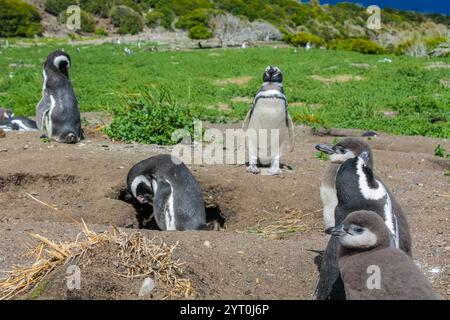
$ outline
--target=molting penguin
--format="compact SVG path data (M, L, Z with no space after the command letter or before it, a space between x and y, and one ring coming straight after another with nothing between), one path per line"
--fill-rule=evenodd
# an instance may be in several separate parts
M133 166L128 174L127 181L128 190L133 196L137 200L142 204L149 203L153 205L153 215L158 226L162 230L208 230L217 229L217 225L213 222L206 224L206 218L203 197L200 187L194 177L184 163L170 155L158 155L142 161Z
M69 78L69 69L71 65L71 60L69 55L62 51L56 51L48 55L44 64L42 97L36 109L36 121L38 128L46 133L48 137L56 141L66 143L75 143L80 142L83 137L82 133L80 115L78 107L78 103Z
M32 120L25 117L19 116L15 117L13 111L5 109L0 109L0 128L6 131L34 131L38 130L36 122Z
M337 170L344 161L359 156L364 151L369 153L370 162L368 164L372 170L373 168L373 155L370 146L365 141L353 138L346 138L334 145L320 144L315 146L316 149L328 155L329 155L331 162L326 169L321 181L320 192L321 199L323 206L323 216L325 228L335 227L335 222L334 213L338 202L335 183Z
M282 79L282 73L278 67L268 66L263 75L263 84L253 101L253 104L244 121L243 128L246 132L248 138L249 156L249 164L247 171L258 174L260 170L257 166L258 162L262 165L270 165L270 174L281 174L280 163L281 154L289 137L292 152L293 146L293 142L294 126L287 108L288 104L283 90ZM271 134L278 129L278 142ZM267 139L267 143L263 143L258 139L262 136ZM262 134L267 131L266 135Z
M326 231L339 239L341 245L339 253L339 269L344 285L347 300L422 300L437 299L428 280L407 254L391 245L391 232L386 226L385 222L377 213L370 211L356 211L348 215L341 224Z
M400 206L387 188L379 178L375 177L371 168L373 165L369 152L363 151L360 156L347 160L338 168L336 176L336 187L338 202L335 212L335 223L339 224L352 212L360 210L370 210L375 212L382 217L391 234L392 245L404 251L407 255L412 256L411 249L411 239L409 227L405 216ZM317 295L317 299L338 299L345 298L345 294L341 278L339 273L338 260L339 243L337 237L331 237L323 256L320 272Z

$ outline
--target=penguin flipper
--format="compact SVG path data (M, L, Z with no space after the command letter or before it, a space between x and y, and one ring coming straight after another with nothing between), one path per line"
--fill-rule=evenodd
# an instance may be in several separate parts
M168 200L172 192L170 184L164 180L160 179L156 179L157 187L156 191L154 195L153 204L153 214L155 219L158 226L161 230L166 230L165 215L166 208Z
M335 237L331 237L329 241L325 251L323 255L320 270L319 281L317 285L317 300L345 300L345 291L341 277L338 262L339 240Z
M47 95L44 95L41 99L36 108L36 124L39 130L44 131L45 125L45 117L49 115L48 114L50 107L51 102Z
M286 118L289 134L290 151L292 152L294 149L294 124L290 115L286 107Z
M251 116L253 112L254 108L254 104L248 112L245 119L244 120L242 128L245 130L247 130L250 122Z

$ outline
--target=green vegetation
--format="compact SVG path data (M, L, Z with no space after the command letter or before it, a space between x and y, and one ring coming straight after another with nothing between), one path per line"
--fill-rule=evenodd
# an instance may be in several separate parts
M43 28L40 22L41 18L36 8L33 6L21 0L0 0L0 37L31 37L42 34Z
M214 35L213 34L208 28L203 25L198 25L189 29L188 36L192 39L208 39L212 37Z
M40 281L36 287L29 293L28 299L31 300L35 300L39 298L42 294L46 288L48 284L48 279L44 278L44 279Z
M296 46L305 46L309 43L314 46L316 47L320 47L325 45L325 41L319 36L306 32L301 32L297 34L290 37L289 38L288 42L293 45Z
M369 40L358 38L354 39L340 39L331 41L328 45L328 49L341 50L353 51L368 54L381 54L387 52L384 48L377 44Z
M96 28L94 32L96 35L103 36L107 36L108 34L108 33L104 28L100 27L98 28Z
M61 13L66 11L69 6L73 5L77 5L77 1L75 0L46 0L44 6L45 11L56 16L57 16Z
M186 129L193 138L195 115L190 108L177 102L166 89L159 89L152 88L148 89L143 89L136 95L123 96L123 102L113 107L112 110L114 117L113 121L109 127L105 130L110 138L130 142L135 142L165 145L178 143L178 140L172 140L173 133L178 129Z
M119 34L136 34L143 30L143 23L141 15L135 11L131 8L123 5L115 6L110 10L109 16L114 26L119 28L118 31Z
M326 154L322 152L318 151L315 153L315 157L318 159L322 161L327 161L329 160L329 156Z
M41 98L42 78L41 64L49 52L62 48L72 56L71 78L78 98L81 111L115 110L119 114L124 104L122 96L139 97L143 88L152 88L155 84L170 92L171 99L179 106L189 107L199 119L214 122L225 122L242 121L249 108L252 99L261 84L261 74L268 64L278 65L284 73L285 91L290 104L289 109L294 121L316 127L337 127L389 132L395 134L428 136L450 138L450 91L439 83L443 79L448 79L448 68L425 68L430 64L438 62L450 65L450 58L438 58L420 59L412 57L387 55L366 55L354 52L313 49L308 51L285 48L261 47L262 48L151 52L146 49L155 47L155 43L143 43L140 49L136 45L126 44L135 54L128 56L124 54L124 45L108 44L83 46L78 53L76 47L59 43L38 46L1 48L0 65L0 106L14 109L17 115L34 115L36 105ZM318 76L328 79L339 78L340 75L358 76L360 80L325 83L312 76ZM15 68L8 65L20 62L30 67ZM392 63L378 62L385 57L392 59ZM232 80L251 77L246 83ZM363 64L367 67L356 67Z
M447 154L445 148L443 147L439 144L438 144L435 149L434 151L434 155L440 157L446 158L450 157L450 154Z

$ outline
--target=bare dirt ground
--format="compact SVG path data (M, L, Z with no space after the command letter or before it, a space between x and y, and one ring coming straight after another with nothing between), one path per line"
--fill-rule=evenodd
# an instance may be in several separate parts
M311 299L318 276L316 263L320 260L319 252L324 249L327 239L323 232L319 192L320 178L328 162L316 159L314 145L318 143L330 143L334 137L314 135L307 127L296 127L295 151L286 155L284 162L290 167L280 176L253 175L246 173L244 166L228 165L188 165L202 186L208 213L212 216L221 214L226 222L220 232L163 232L155 230L140 230L146 237L162 239L169 244L180 242L173 255L185 264L185 276L191 279L199 299ZM112 142L99 134L88 134L86 140L76 146L41 142L38 133L9 133L0 142L0 270L9 270L15 264L28 264L33 261L26 253L25 243L34 244L28 233L32 231L56 241L73 240L80 231L79 227L63 216L33 200L27 193L49 204L55 205L79 221L82 217L93 230L105 230L112 224L129 232L142 226L132 205L119 199L129 168L138 161L159 153L169 153L167 148ZM450 178L444 175L450 168L450 161L433 156L434 147L439 143L450 151L450 141L420 137L401 137L382 134L371 139L370 144L374 151L376 172L390 188L407 214L412 229L414 258L432 283L436 292L445 299L450 299L450 221ZM65 288L65 268L59 268L51 275L45 288L39 298L90 298L113 299L136 298L142 280L115 279L107 265L109 250L99 249L90 253L91 266L82 271L82 289L74 295ZM277 234L274 226L281 224L289 226L285 233ZM361 135L359 130L336 130L345 135ZM226 125L218 128L240 127L238 125Z

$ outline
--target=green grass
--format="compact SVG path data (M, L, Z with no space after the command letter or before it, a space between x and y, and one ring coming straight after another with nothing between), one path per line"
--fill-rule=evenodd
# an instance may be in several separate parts
M285 89L289 102L299 104L289 107L293 118L298 123L304 123L314 126L353 128L381 131L406 135L420 135L450 138L450 90L440 85L440 80L449 78L448 69L424 69L426 65L438 60L450 65L450 58L428 59L389 56L394 63L379 63L383 55L375 56L349 52L318 50L303 51L290 48L265 48L201 50L169 52L152 52L144 50L155 44L147 44L140 49L133 45L126 45L135 52L130 57L124 54L124 45L79 45L79 54L74 46L49 43L40 46L0 48L0 106L14 109L17 114L32 115L41 95L42 63L49 52L63 47L72 57L71 77L82 111L112 110L122 103L121 95L138 94L142 88L156 85L167 89L173 98L181 104L202 110L202 119L217 122L240 121L245 116L250 104L232 99L238 97L253 97L261 83L261 74L268 64L278 65L284 73ZM344 74L363 77L362 81L337 82L327 85L310 77L316 75L328 78ZM254 77L248 82L240 85L232 83L217 86L213 81L239 77ZM25 68L10 68L10 64L20 62L34 66ZM369 64L369 68L358 68L351 64ZM230 108L222 110L216 107L220 104L227 104ZM392 111L395 116L386 116L382 111Z

